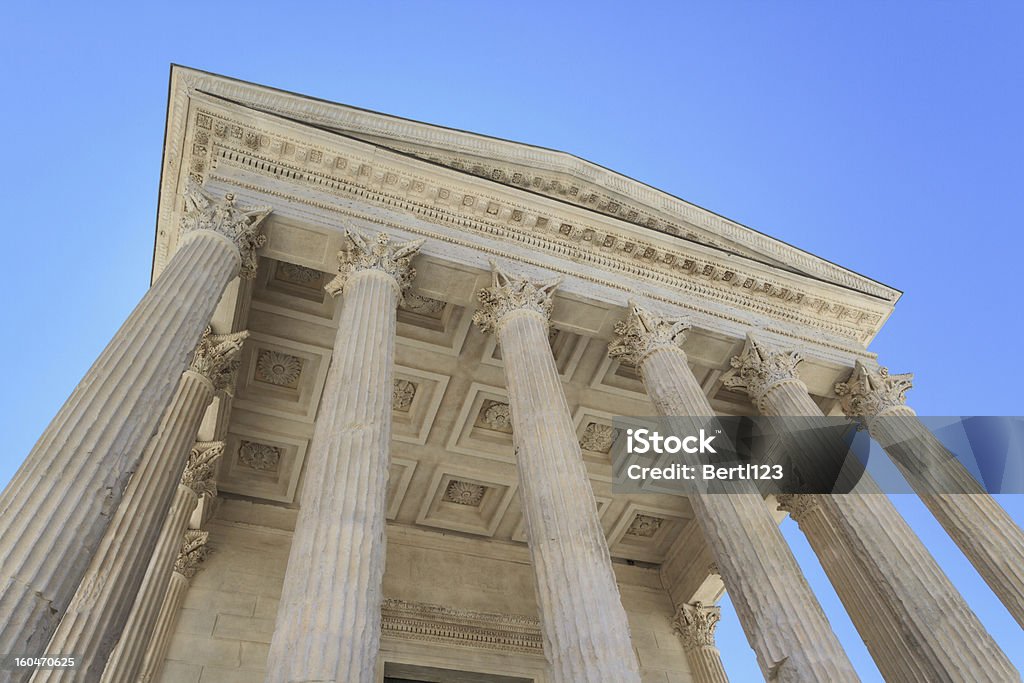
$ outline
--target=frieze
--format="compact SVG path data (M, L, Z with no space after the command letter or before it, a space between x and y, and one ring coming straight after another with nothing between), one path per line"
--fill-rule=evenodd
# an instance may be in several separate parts
M436 605L385 598L382 605L382 635L407 639L448 643L495 650L543 655L543 643L539 620L530 616L470 611Z
M898 292L770 237L661 191L569 154L437 127L295 95L276 92L264 87L182 69L175 75L180 85L174 92L180 98L188 98L194 91L243 103L245 107L311 123L329 129L386 138L388 146L414 153L409 144L433 148L419 155L442 153L460 155L471 172L483 156L490 163L506 163L508 167L484 168L480 174L498 182L510 180L511 184L536 183L536 176L561 198L563 188L567 197L584 197L588 188L599 188L676 217L698 228L805 269L812 274L890 301ZM566 188L556 187L549 177L556 167L559 175L571 178ZM627 220L632 207L618 208ZM515 182L515 172L531 175ZM173 129L178 130L182 124L173 120ZM508 179L500 178L499 173L512 174Z

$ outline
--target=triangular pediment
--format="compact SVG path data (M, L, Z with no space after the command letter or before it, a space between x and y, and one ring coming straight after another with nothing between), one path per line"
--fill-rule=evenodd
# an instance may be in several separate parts
M776 269L796 273L893 303L899 298L899 291L650 186L568 153L407 119L304 96L183 67L172 68L172 86L211 95L258 112L281 117L353 139L505 186L522 190L619 220L640 228L737 255Z

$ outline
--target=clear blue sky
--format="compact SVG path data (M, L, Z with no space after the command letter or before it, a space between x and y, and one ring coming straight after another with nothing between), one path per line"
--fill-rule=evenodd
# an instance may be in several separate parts
M910 401L920 413L933 415L1022 414L1020 287L1024 97L1024 3L710 3L697 4L412 2L398 3L132 3L8 3L0 10L3 158L0 170L6 241L6 311L2 344L7 378L0 418L8 442L0 458L0 483L6 482L49 420L148 286L169 63L174 62L374 110L569 151L721 213L907 292L873 348L894 371L917 373ZM898 495L897 503L1019 668L1024 668L1024 635L915 498ZM865 681L881 680L795 524L783 528ZM728 606L718 636L733 682L760 680L752 655ZM1021 495L1002 499L1019 521L1024 521Z

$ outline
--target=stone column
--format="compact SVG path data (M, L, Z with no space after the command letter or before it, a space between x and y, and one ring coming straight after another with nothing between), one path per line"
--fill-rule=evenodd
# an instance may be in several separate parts
M857 681L857 676L761 495L752 484L737 482L727 491L691 496L690 501L749 642L767 681ZM609 346L610 355L635 365L660 416L712 417L715 413L688 365L686 354L680 347L687 324L684 320L660 317L633 304L626 320L615 325L616 337Z
M45 651L52 656L73 652L84 662L77 670L65 669L40 670L32 679L37 682L66 680L84 674L98 678L124 627L175 495L176 484L181 479L204 414L217 390L224 390L232 386L238 353L247 332L213 336L208 330L201 340L189 369L183 374L157 434L148 445L85 575ZM194 494L186 488L187 507L180 499L177 514L186 522L196 501ZM172 550L184 528L183 524L171 537ZM165 577L160 583L161 589L166 583Z
M118 642L108 660L101 680L105 683L131 683L136 680L137 674L148 645L152 638L181 546L181 540L187 529L190 518L200 498L204 496L216 496L216 465L226 444L221 441L196 443L189 453L187 463L145 574Z
M494 266L492 287L480 291L480 307L473 319L484 331L494 332L501 347L508 391L521 496L534 571L545 647L554 683L640 683L638 665L593 493L548 340L551 293L559 281L534 282L506 274Z
M267 683L308 682L373 683L381 628L382 581L385 558L385 503L390 454L394 346L398 303L416 273L409 263L423 240L393 246L387 234L381 233L374 244L349 231L350 250L341 253L340 274L325 288L333 295L342 294L340 321L328 374L308 455L298 518L293 539L267 667Z
M912 387L912 374L891 375L886 368L871 369L858 361L849 379L835 387L845 414L864 423L872 436L887 452L924 503L1017 621L1024 629L1024 532L956 457L919 421L914 410L905 404L907 391Z
M700 601L691 605L684 605L678 609L672 623L674 631L681 639L687 658L693 683L728 683L728 678L723 667L719 650L715 645L714 633L721 616L718 606L704 606Z
M151 683L156 680L165 660L171 637L191 579L199 569L199 565L206 557L210 551L207 544L209 533L201 530L187 530L184 535L184 540L179 546L179 553L173 565L173 571L163 596L151 638L145 651L136 680L139 683Z
M258 226L270 209L241 210L230 195L221 201L193 186L186 196L181 244L167 266L56 415L0 497L0 616L0 652L41 655L89 566L149 439L154 435L199 337L209 322L228 282L238 274L251 275L255 266L255 250L264 242ZM29 671L17 677L24 681Z
M1020 681L1017 672L895 507L868 476L864 476L853 493L817 496L816 505L797 519L862 637L868 642L888 639L898 642L899 652L911 659L907 666L916 672L892 680L949 681ZM773 351L750 337L742 354L732 360L733 369L723 379L726 386L746 391L762 414L806 418L809 424L823 415L795 371L802 357L794 352ZM800 430L795 446L804 456L827 451L833 446L819 430ZM884 676L894 665L887 656L875 660ZM873 616L888 611L881 619Z

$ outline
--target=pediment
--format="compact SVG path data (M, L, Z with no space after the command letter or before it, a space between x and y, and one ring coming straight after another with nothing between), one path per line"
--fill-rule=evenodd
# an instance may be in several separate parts
M347 137L507 187L516 188L627 223L659 235L666 235L744 258L780 271L799 274L894 304L901 292L702 208L572 154L410 120L273 89L183 67L172 68L172 92L200 92L230 101L258 113L270 114Z

